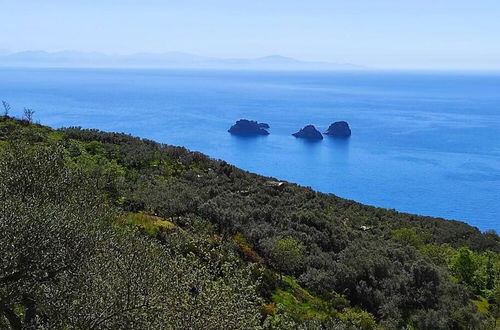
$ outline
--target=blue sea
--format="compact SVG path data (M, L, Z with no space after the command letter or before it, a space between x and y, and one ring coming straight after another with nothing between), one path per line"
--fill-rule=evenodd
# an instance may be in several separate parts
M24 107L34 108L37 122L55 127L76 126L122 132L202 152L252 172L298 183L325 192L372 205L414 213L464 221L483 230L492 229L500 231L500 73L488 72L276 72L76 69L0 69L0 98L11 103L18 117ZM353 132L351 138L345 140L328 137L319 142L307 142L290 135L310 123L323 132L333 121L347 120ZM226 130L241 117L268 123L271 127L269 136L250 138L231 136Z

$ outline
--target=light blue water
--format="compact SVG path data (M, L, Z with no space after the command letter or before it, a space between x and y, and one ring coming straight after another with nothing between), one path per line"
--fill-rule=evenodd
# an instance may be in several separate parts
M463 220L483 230L490 229L500 230L500 73L391 72L333 72L325 73L117 70L18 69L0 69L0 98L10 101L19 116L24 106L36 109L35 118L42 123L56 127L74 125L111 131L121 131L175 145L181 145L227 161L246 170L287 180L368 204L420 214ZM326 137L322 142L309 143L290 135L307 124L313 124L323 132L333 121L347 120L354 134L348 141ZM227 129L240 117L270 123L271 136L239 139L227 133Z

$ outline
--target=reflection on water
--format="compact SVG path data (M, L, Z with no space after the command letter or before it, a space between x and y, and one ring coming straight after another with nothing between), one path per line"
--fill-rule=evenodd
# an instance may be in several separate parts
M330 144L331 144L334 149L339 152L348 153L350 141L351 141L351 137L336 137L326 136L325 141Z
M228 133L229 137L232 147L236 148L236 150L240 151L244 151L246 155L258 152L264 147L268 136L264 135L237 135Z

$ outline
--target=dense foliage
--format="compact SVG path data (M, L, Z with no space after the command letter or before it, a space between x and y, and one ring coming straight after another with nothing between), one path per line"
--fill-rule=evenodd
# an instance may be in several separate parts
M345 328L494 329L500 317L500 241L495 232L483 233L465 223L407 214L385 209L371 207L306 188L249 173L201 154L125 135L78 128L54 129L4 116L0 124L0 325L18 329L25 327L70 328L223 328L232 329Z

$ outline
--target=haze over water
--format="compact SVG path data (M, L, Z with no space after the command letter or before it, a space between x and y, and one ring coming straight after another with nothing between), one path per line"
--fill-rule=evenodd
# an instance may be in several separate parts
M205 153L255 173L272 176L364 203L419 214L462 220L480 228L500 230L500 73L418 72L281 72L51 69L0 69L0 98L10 102L15 110L13 114L20 116L22 107L32 107L36 112L34 118L44 124L56 127L73 125L110 131L119 131ZM306 142L290 135L309 123L324 131L333 121L346 120L354 133L350 139L343 140L327 137L321 142ZM270 124L270 136L240 139L227 133L227 129L239 118L253 119Z

